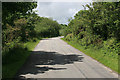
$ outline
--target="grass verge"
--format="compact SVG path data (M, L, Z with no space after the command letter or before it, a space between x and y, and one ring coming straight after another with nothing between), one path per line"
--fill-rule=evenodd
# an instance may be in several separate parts
M68 43L68 44L81 51L87 55L91 57L104 65L108 67L114 71L120 74L120 70L118 68L118 58L117 58L113 56L108 55L111 53L109 52L108 50L106 54L105 54L101 51L105 49L99 49L95 50L94 48L90 47L86 49L84 46L82 46L79 44L73 41L68 41L63 38L60 38L63 40Z
M23 65L30 54L31 52L39 42L41 40L37 40L33 42L34 41L32 41L25 43L21 43L25 45L23 46L21 46L14 48L8 52L6 56L4 57L3 58L2 73L2 78L4 79L9 78L9 79L14 77L17 72L22 66Z

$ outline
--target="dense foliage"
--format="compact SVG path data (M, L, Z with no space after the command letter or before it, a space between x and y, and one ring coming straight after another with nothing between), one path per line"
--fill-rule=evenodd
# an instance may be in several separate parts
M2 3L2 7L3 13L2 18L3 16L2 21L2 29L3 27L2 35L3 37L2 38L3 52L9 51L9 49L13 47L20 42L24 42L32 40L39 37L47 37L58 36L59 34L59 24L57 22L47 18L40 17L31 10L35 8L36 8L37 4L32 2L23 2L25 3L21 2L4 2L6 3Z
M10 51L8 50L16 45L14 44L16 44L21 41L24 41L28 39L28 36L30 39L30 35L34 27L33 21L32 21L30 16L33 16L32 9L34 9L37 5L36 3L28 2L30 3L25 2L27 3L19 2L3 2L2 5L2 15L3 13L2 18L2 42L3 52L6 51Z
M52 20L48 18L44 18L37 15L33 10L33 9L37 7L37 3L31 2L3 2L2 5L2 50L3 62L2 60L3 66L3 78L10 78L14 76L16 72L22 65L25 61L31 51L31 48L30 51L28 47L30 47L34 48L34 47L39 40L37 40L42 38L40 37L47 37L58 36L59 34L60 25L55 21ZM27 43L31 44L27 47L26 43ZM13 71L10 70L12 69Z
M120 13L120 2L116 3L110 2L95 2L89 5L87 3L86 7L90 8L87 10L81 10L74 16L74 20L73 18L68 25L69 26L66 26L61 30L63 35L64 35L66 40L70 41L74 41L85 48L86 49L93 48L95 50L100 50L101 55L105 56L109 56L113 58L118 59L118 55L120 54Z
M39 36L44 37L52 37L59 36L59 32L60 26L57 22L52 20L52 19L42 17L38 20L40 21L37 21L37 23L35 27L35 31L36 31L38 38Z

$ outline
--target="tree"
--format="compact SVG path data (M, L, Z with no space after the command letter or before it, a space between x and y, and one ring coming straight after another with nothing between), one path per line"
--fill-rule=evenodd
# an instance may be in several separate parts
M3 13L2 18L3 25L7 24L6 23L11 25L15 24L12 22L16 19L18 19L22 17L28 16L28 14L29 14L32 12L32 8L33 10L36 6L37 8L37 4L33 2L3 2L2 5L2 15ZM5 27L4 25L3 29Z

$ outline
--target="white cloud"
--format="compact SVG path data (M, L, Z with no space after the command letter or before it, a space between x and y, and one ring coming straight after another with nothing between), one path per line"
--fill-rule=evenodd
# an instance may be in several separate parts
M83 10L84 9L82 5L84 5L88 3L86 2L72 2L74 3L70 2L38 2L38 7L36 9L38 10L37 14L42 17L52 17L54 21L55 20L59 22L59 23L66 24L68 23L68 20L69 18L74 16L79 10Z

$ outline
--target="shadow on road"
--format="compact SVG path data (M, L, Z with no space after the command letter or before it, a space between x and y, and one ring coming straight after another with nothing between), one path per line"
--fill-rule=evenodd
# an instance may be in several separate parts
M25 64L23 66L18 72L16 77L18 78L21 76L19 75L33 74L35 74L33 75L40 73L38 74L42 73L41 74L45 73L45 71L54 70L64 70L67 68L56 68L51 66L55 65L59 65L72 64L75 62L82 62L83 56L81 55L65 55L55 52L51 52L37 51L33 51L32 53ZM51 65L50 67L46 65Z

